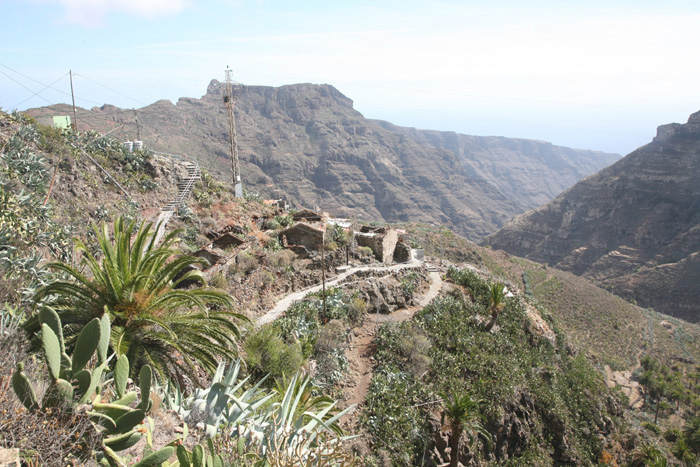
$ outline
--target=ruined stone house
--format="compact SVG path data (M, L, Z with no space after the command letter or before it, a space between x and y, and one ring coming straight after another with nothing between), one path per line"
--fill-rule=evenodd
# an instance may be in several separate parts
M394 254L398 240L398 234L395 229L387 228L376 228L368 226L363 226L360 231L355 233L355 240L359 246L369 247L373 252L376 259L381 262L386 263L390 263L394 261Z
M320 214L310 210L303 210L297 212L292 215L293 221L298 222L304 222L308 223L321 222L324 217Z
M245 243L245 240L231 232L229 232L222 235L212 242L212 247L218 248L224 250L237 247Z
M318 229L304 223L298 223L280 232L278 237L283 246L302 246L312 251L321 249L323 242L323 230Z

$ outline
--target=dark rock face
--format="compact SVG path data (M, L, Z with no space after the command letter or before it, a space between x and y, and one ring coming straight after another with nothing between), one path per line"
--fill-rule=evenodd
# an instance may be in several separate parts
M603 157L595 167L574 169L570 165L536 155L548 144L531 141L493 138L471 140L467 136L435 132L431 139L385 123L369 120L353 109L353 102L330 85L299 84L279 87L239 86L234 89L236 120L241 171L245 188L271 198L284 196L296 206L310 208L321 207L334 216L393 222L420 221L448 226L473 240L483 238L529 207L547 200L578 179L611 162ZM224 90L221 83L212 81L202 99L182 98L175 104L164 99L137 111L142 137L148 147L165 152L195 156L206 167L222 179L230 179L230 167L227 114L223 104ZM81 118L81 128L89 127L107 130L123 124L123 138L135 138L136 128L132 112L104 105ZM523 195L513 196L506 188L521 185L520 192L532 190L540 193L528 198ZM592 159L581 156L582 165L590 165ZM513 182L520 173L527 184ZM506 166L499 163L496 154L507 161ZM561 183L549 186L557 178Z
M659 126L657 136L651 143L636 150L615 164L580 182L544 206L517 217L502 229L487 238L485 243L513 254L549 264L584 276L645 307L693 321L700 321L700 290L696 285L700 274L700 139L700 112L690 116L688 123Z

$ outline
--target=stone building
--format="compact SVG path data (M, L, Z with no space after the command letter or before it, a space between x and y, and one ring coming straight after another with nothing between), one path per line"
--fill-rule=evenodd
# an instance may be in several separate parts
M321 214L308 210L304 210L296 212L291 216L295 222L302 222L300 221L311 223L317 222L321 222L323 218Z
M278 236L284 247L302 246L309 250L320 250L323 242L323 230L317 229L305 223L298 223L280 232Z
M369 247L373 252L376 259L381 262L386 263L391 263L394 259L394 253L398 240L398 234L395 229L387 228L374 228L367 226L363 226L360 231L355 233L355 240L359 246Z

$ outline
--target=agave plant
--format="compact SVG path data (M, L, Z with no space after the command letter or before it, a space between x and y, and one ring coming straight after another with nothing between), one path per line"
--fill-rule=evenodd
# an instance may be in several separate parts
M277 389L267 394L261 387L263 381L244 391L248 378L238 381L240 374L240 361L236 361L226 372L224 364L219 366L209 388L197 390L193 396L184 399L176 387L170 386L163 398L166 407L176 411L184 420L197 424L209 438L222 435L237 442L245 452L254 453L263 459L263 465L267 465L264 459L281 459L291 456L298 459L304 459L304 465L320 465L320 461L338 454L337 447L351 436L343 437L337 421L355 406L337 412L333 399L323 396L312 397L317 388L312 385L310 376L304 377L299 373L289 380L277 384ZM274 396L282 398L279 402L268 404Z
M110 235L104 222L101 229L93 225L102 255L99 261L82 241L76 240L77 250L82 253L84 264L90 272L89 276L71 265L61 262L50 263L46 267L65 274L72 280L55 281L38 290L34 300L54 299L63 321L69 325L66 335L69 340L81 328L92 319L108 312L112 322L111 347L119 355L128 355L134 375L145 364L150 364L164 380L173 373L180 381L184 375L197 382L197 364L212 372L216 369L220 357L233 358L236 354L236 339L240 336L237 322L248 321L245 316L226 310L232 306L233 300L228 294L206 287L202 273L192 266L205 260L188 256L175 257L174 245L177 232L170 233L160 246L156 245L151 223L142 222L137 230L136 221L127 222L121 216L114 223L114 240ZM199 287L182 290L177 287L184 283L197 283ZM31 331L37 331L37 320L30 320L26 327ZM210 305L226 309L209 310Z
M260 388L265 379L261 380L249 389L243 390L250 377L238 381L241 367L241 363L238 359L224 374L225 364L220 363L209 387L205 389L197 389L193 397L185 401L183 406L190 407L190 411L186 409L180 412L188 420L203 420L196 425L204 429L207 437L215 437L221 426L236 426L243 423L275 394L266 394Z
M355 407L351 406L339 412L335 412L336 401L329 403L315 413L310 410L300 410L311 383L311 378L297 373L289 382L283 396L282 400L271 405L265 411L250 418L246 424L232 427L231 434L244 440L249 448L259 448L263 456L274 455L282 450L293 451L304 457L304 453L311 454L310 446L314 446L319 434L333 431L340 432L338 424L339 419ZM331 444L340 443L353 437L339 437Z

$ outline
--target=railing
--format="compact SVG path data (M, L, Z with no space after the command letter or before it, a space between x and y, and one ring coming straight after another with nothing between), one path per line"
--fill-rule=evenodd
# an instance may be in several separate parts
M165 234L165 227L182 202L186 200L196 183L201 177L201 171L196 160L187 156L163 153L154 153L158 155L166 156L172 160L178 159L184 162L188 167L188 174L186 179L182 182L178 184L178 192L174 199L170 201L163 206L156 222L157 229L155 243L159 243Z

